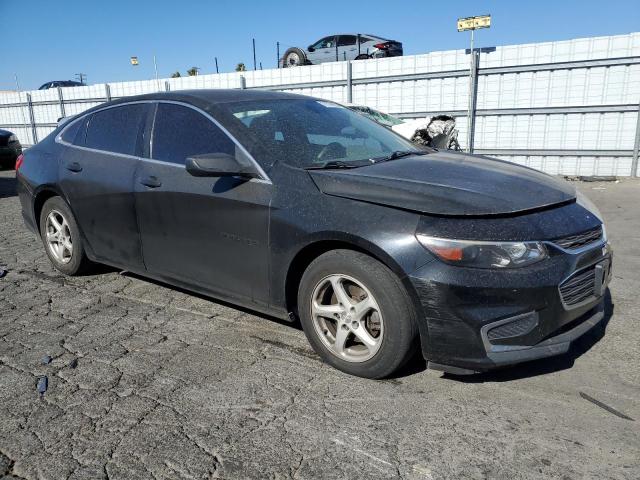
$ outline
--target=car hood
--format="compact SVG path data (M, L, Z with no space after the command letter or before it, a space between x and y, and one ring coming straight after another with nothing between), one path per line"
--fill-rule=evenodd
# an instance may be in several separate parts
M493 216L517 214L576 201L575 189L569 184L538 171L505 161L480 156L440 151L426 155L411 156L358 168L341 170L315 170L309 172L319 189L325 194L379 204L426 214L449 216Z

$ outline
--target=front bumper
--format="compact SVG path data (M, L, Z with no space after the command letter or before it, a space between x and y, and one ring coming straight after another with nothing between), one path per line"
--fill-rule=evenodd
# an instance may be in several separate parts
M553 252L550 258L526 268L499 271L464 268L448 265L438 261L431 262L409 276L422 309L424 322L420 329L424 356L431 368L459 373L479 372L531 360L562 354L568 350L571 343L598 324L604 316L604 295L611 273L612 252L608 244L601 244L579 254ZM565 293L561 293L560 286L580 274L594 272L594 293L572 305L567 305Z

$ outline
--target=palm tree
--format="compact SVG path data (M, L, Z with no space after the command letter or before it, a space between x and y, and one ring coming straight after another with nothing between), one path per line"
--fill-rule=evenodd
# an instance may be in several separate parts
M187 69L187 74L190 76L197 76L198 74L199 68L194 66L188 70Z
M242 72L242 71L246 71L246 68L244 63L238 63L235 69L235 71Z
M180 72L178 71L174 72L171 76L171 78L180 78L181 76Z

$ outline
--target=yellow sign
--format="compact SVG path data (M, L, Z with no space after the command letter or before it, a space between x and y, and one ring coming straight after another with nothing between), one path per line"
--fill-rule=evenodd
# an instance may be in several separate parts
M483 28L489 28L491 24L491 15L482 15L484 16L479 16L463 18L458 19L457 23L457 27L458 31L473 30Z
M130 58L131 64L135 66L139 64L138 59L138 57L133 56Z

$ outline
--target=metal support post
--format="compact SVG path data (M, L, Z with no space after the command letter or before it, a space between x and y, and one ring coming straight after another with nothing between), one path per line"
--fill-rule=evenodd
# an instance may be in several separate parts
M61 87L57 87L59 101L60 115L62 119L66 116L64 102L62 91Z
M27 103L32 134L32 139L34 145L38 143L38 139L36 126L34 114L32 101L31 94L26 93Z

